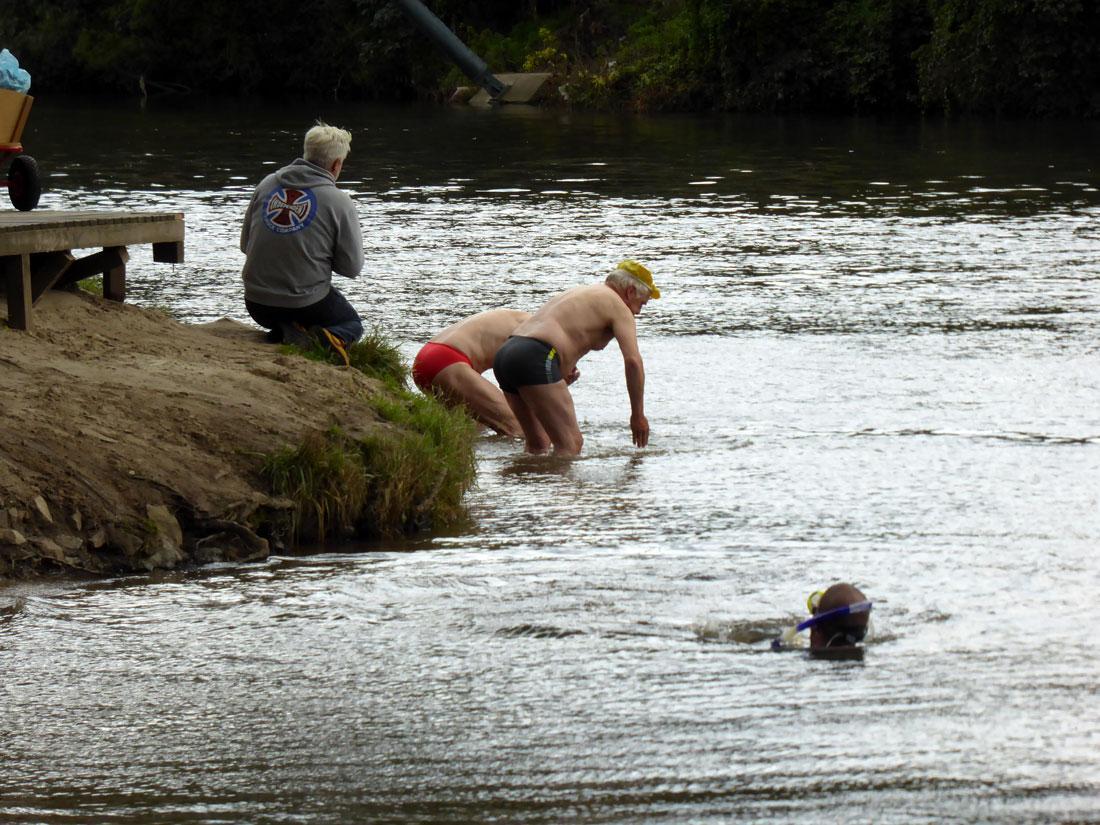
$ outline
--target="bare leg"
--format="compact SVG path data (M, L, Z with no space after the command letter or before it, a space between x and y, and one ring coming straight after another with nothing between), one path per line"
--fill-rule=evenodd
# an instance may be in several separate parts
M544 430L554 448L555 454L572 455L580 453L583 443L583 438L577 422L573 400L564 380L553 384L523 386L519 388L519 395L526 408L530 410Z
M441 370L432 381L432 389L439 393L445 401L453 405L463 404L477 421L499 433L515 438L523 437L524 431L501 391L492 383L464 363L455 363Z
M505 398L522 428L526 441L526 452L534 454L541 454L549 451L551 447L551 440L534 414L519 395L511 393L504 393Z

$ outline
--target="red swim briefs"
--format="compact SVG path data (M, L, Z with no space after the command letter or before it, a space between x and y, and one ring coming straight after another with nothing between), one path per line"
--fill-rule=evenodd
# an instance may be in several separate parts
M415 383L423 392L427 393L434 379L441 370L456 363L464 363L472 367L470 359L462 352L445 344L429 342L423 346L416 356L412 366L412 376Z

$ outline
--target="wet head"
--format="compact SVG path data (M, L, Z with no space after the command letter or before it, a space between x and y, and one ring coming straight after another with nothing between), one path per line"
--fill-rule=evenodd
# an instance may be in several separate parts
M780 650L793 646L801 631L810 630L810 655L816 658L862 658L862 648L859 644L864 638L867 632L872 604L858 588L846 583L837 583L825 590L813 592L806 603L812 615L789 629L772 641L772 650Z
M810 648L815 654L827 650L835 653L845 648L849 649L856 648L866 635L870 614L870 603L859 589L849 583L836 583L818 595L811 596L810 605L813 616L819 619L810 629Z

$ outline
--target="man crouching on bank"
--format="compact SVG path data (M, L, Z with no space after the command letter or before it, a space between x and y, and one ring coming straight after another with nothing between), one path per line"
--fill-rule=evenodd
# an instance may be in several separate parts
M590 351L603 349L614 337L622 354L631 409L630 425L634 445L645 448L649 439L649 426L644 411L644 366L637 342L635 318L650 299L661 297L650 272L639 263L628 260L621 263L601 284L573 288L551 299L528 320L520 324L496 354L493 365L495 377L524 432L527 452L544 453L553 447L555 454L574 455L581 451L583 441L568 385L578 378L577 362Z

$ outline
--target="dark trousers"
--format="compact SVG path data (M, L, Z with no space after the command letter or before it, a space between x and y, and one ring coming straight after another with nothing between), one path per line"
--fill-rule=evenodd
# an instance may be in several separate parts
M360 316L347 300L336 288L332 288L325 298L309 306L298 308L276 307L256 303L246 299L245 303L248 313L257 324L269 330L278 330L280 324L297 323L308 329L313 326L320 326L327 329L347 344L353 343L363 335L363 326Z

